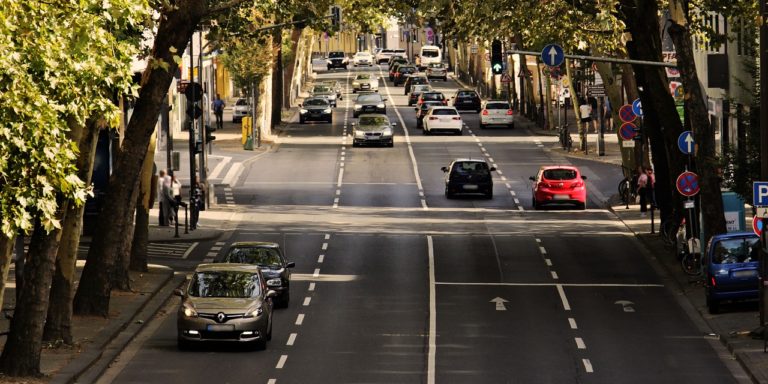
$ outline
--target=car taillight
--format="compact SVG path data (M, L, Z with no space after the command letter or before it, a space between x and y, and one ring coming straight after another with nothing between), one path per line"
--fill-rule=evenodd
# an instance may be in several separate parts
M433 116L432 116L428 119L431 120L438 120L438 118Z
M507 110L506 114L509 115L513 115L513 111L510 109L508 110Z
M461 117L457 116L455 117L453 117L452 120L461 120Z
M489 113L488 110L483 109L485 110L482 111L482 115L486 115L486 117Z
M577 188L584 187L584 182L580 181L576 182L575 181L572 185L573 188Z
M448 105L447 102L447 100L442 100L442 104L444 105Z
M711 279L712 287L715 287L716 285L716 281L714 276L712 276Z

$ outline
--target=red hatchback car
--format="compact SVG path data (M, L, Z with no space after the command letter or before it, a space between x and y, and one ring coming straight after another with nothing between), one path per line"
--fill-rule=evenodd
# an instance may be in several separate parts
M579 209L586 209L586 176L582 175L577 167L564 165L562 166L542 166L535 177L529 177L533 182L532 191L533 209L538 209L546 205L574 205Z

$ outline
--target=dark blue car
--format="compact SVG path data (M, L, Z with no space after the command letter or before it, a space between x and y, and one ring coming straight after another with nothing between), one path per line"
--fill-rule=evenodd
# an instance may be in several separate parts
M706 291L707 305L710 313L717 313L719 309L719 304L723 301L758 299L759 291L759 281L758 264L760 248L759 236L750 232L721 234L713 236L707 248L706 271L707 278Z

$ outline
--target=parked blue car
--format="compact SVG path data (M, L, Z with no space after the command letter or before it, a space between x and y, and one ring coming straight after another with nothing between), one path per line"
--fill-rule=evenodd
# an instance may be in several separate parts
M706 266L706 301L710 313L719 313L719 305L722 301L759 299L759 264L760 240L758 236L750 231L741 233L731 233L716 235L712 237L707 248Z

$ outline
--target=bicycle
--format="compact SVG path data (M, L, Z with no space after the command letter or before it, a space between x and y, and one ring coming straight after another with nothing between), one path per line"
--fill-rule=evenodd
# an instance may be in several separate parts
M685 241L685 245L683 248L683 252L681 260L681 266L686 275L695 276L701 275L704 269L703 263L703 259L700 248L699 241L697 238L690 238Z
M632 187L632 178L626 177L620 181L618 185L618 189L619 195L623 204L628 205L635 202L637 194L636 190Z
M573 145L573 141L571 137L567 126L562 126L560 127L559 128L559 140L561 145L563 149L569 152L571 151Z

